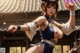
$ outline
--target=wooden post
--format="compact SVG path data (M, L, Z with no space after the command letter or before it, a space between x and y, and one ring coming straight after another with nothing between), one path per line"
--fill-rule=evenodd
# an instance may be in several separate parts
M0 36L0 48L1 46L1 34Z
M26 39L26 51L29 47L29 41L30 40Z

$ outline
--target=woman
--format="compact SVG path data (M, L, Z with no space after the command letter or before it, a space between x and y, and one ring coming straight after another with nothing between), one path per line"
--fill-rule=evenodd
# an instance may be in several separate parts
M45 14L45 15L39 17L31 22L27 23L23 25L18 26L14 25L10 25L8 29L8 31L15 32L16 30L25 31L26 31L26 33L30 40L32 40L34 34L36 34L37 27L38 29L41 33L42 40L40 41L42 42L38 42L40 43L36 45L27 50L27 52L25 53L52 53L53 48L55 45L55 43L59 40L57 39L61 39L63 37L63 33L55 24L51 24L49 19L54 15L57 13L58 6L58 2L54 0L55 1L52 0L50 1L45 1L45 10L44 8L45 12L44 10ZM51 41L51 39L54 39L54 42ZM72 12L71 16L73 14ZM69 4L68 5L69 7Z
M70 16L70 17L67 23L62 23L62 24L53 20L53 22L56 26L60 28L65 35L70 35L75 29L75 11L73 3L69 3L65 2L65 5L68 10L70 10ZM43 12L42 10L43 14L45 10L45 2L44 1L46 0L43 0L42 5L41 5ZM72 6L67 6L70 5ZM69 9L73 9L71 10ZM71 14L72 12L72 16Z
M69 35L75 30L75 12L74 5L71 3L65 3L65 5L68 9L69 11L70 9L70 17L67 23L62 23L62 24L55 21L52 22L61 29L64 34ZM67 6L70 5L72 6Z

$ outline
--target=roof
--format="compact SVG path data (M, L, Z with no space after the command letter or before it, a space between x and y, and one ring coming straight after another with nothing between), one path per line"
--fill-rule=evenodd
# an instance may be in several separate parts
M40 0L0 0L0 13L16 13L25 12L23 13L28 12L34 12L41 11L40 4L41 4ZM66 7L64 5L64 1L63 0L59 0L58 4L59 2L59 11L62 10L66 10ZM80 1L76 0L76 2L73 2L76 7L76 10L80 9Z

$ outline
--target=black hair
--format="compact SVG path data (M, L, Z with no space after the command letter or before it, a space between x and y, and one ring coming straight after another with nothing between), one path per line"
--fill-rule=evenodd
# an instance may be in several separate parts
M42 0L42 2L54 1L58 1L57 2L60 0Z
M51 1L49 0L42 0L42 4L45 4L46 9L49 5L54 6L55 4L56 8L56 13L58 10L58 0Z
M50 0L42 0L42 2L46 2L45 3L49 1Z
M53 19L57 20L57 16L58 6L58 0L53 0L55 1L49 0L42 0L42 4L40 5L45 6L45 10L42 11L45 11L45 13L49 5L50 6L55 6L56 10L55 14L51 16L53 17Z
M46 4L46 8L49 6L55 6L56 8L56 13L58 9L58 2L56 1L48 1Z

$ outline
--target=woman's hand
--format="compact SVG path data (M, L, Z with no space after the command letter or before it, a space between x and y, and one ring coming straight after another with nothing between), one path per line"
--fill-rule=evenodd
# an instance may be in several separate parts
M65 3L66 8L69 10L74 10L74 4L70 2L71 3Z
M15 32L17 30L17 26L15 25L10 25L8 29L8 31L13 32Z

